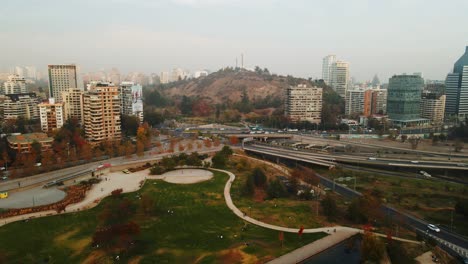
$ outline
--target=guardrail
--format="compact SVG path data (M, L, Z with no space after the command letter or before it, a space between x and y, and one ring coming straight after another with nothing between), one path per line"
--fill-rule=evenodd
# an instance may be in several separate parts
M87 171L74 174L63 178L57 179L47 183L42 187L44 188L48 188L68 180L70 180L93 172L93 170L87 170Z

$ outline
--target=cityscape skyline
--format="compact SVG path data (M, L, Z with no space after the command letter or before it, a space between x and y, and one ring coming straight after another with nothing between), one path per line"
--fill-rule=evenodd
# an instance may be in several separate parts
M229 1L191 0L136 1L110 0L96 2L84 1L63 3L49 0L39 3L32 1L7 2L3 4L0 14L0 39L5 47L0 68L4 70L14 65L35 65L41 72L50 64L61 64L74 63L81 66L84 72L117 67L123 72L137 71L147 73L156 73L178 67L191 70L204 69L216 70L228 66L235 66L235 62L243 53L246 68L252 68L257 65L278 74L304 77L321 78L322 57L334 54L351 64L350 75L361 81L370 80L376 73L385 83L393 74L422 72L424 78L442 80L452 69L452 63L462 52L468 41L467 29L453 26L467 24L468 19L462 12L468 8L466 1L453 0L451 6L437 1L399 1L372 3L365 1L319 3L315 1L301 1L287 2L259 0L255 1L233 0ZM81 19L75 14L86 14L86 19ZM398 20L392 19L395 12L399 14ZM428 23L413 23L422 20ZM422 2L425 8L420 11ZM453 9L455 3L459 8Z

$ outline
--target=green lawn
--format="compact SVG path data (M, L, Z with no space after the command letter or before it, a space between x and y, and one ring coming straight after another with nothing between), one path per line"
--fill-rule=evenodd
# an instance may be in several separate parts
M270 179L275 179L277 175L282 175L284 174L268 166L248 160L252 168L239 170L237 165L242 158L238 157L233 157L230 162L229 166L229 170L236 174L236 179L231 188L231 193L233 201L239 209L254 218L270 224L289 227L298 227L303 226L306 228L315 228L324 226L325 219L319 207L319 216L317 216L317 204L315 200L310 201L300 200L296 199L293 195L285 198L273 199L267 199L260 202L251 197L246 196L242 194L247 176L255 166L262 167L266 172Z
M147 216L141 211L142 204L135 193L124 194L123 197L130 200L132 206L136 208L135 212L129 219L139 224L141 231L137 238L134 248L123 254L110 250L91 248L92 237L99 224L99 217L105 207L115 203L118 198L112 197L104 199L99 206L87 211L71 214L36 219L26 222L16 222L0 228L0 262L17 263L94 263L112 263L112 257L119 254L122 262L135 261L132 263L219 263L262 262L290 251L325 236L322 234L304 234L301 240L297 234L286 234L283 249L278 240L278 232L250 225L243 231L242 230L246 223L233 214L226 206L222 192L228 176L219 172L215 172L215 177L211 180L193 185L179 185L158 181L148 181L139 194L152 197L155 202L155 212L153 216Z

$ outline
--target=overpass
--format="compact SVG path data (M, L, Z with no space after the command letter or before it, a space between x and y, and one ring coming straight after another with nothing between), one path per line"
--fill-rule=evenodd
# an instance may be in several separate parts
M381 166L420 169L437 169L459 171L468 171L468 166L460 166L460 163L452 162L424 161L415 161L399 159L377 158L370 160L366 157L353 156L349 155L341 155L321 154L298 150L293 150L279 147L265 146L260 144L244 145L244 149L254 152L269 151L270 154L275 155L280 154L287 157L292 156L299 157L306 160L318 160L348 163L355 163L360 165Z

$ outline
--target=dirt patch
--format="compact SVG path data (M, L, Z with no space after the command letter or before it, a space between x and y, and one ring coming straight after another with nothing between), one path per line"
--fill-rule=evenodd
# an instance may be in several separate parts
M83 261L83 264L98 264L96 263L103 264L111 264L112 262L112 260L107 257L104 251L100 250L94 250L96 251L92 251L90 255Z
M75 256L81 254L85 248L89 247L91 243L91 238L85 238L78 240L71 240L70 238L79 232L80 229L76 228L74 229L69 231L58 236L54 239L55 244L56 244L61 247L65 247L69 248L74 251L73 252L72 256Z
M129 260L128 264L136 264L140 263L140 262L143 258L143 256L137 256Z
M267 196L267 194L265 190L256 188L254 194L253 198L255 202L263 202Z
M232 249L221 251L218 258L220 263L247 263L243 261L242 251L237 248L236 249Z
M66 241L70 239L69 238L79 232L79 231L78 227L67 232L57 236L56 238L55 236L54 242L58 245L62 246L64 244L62 243L68 242Z

